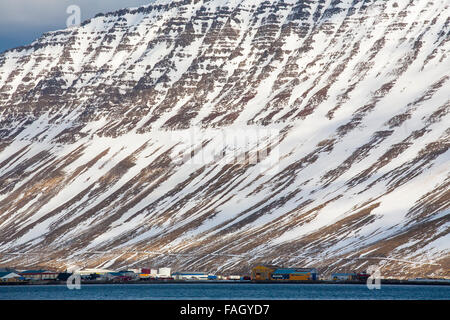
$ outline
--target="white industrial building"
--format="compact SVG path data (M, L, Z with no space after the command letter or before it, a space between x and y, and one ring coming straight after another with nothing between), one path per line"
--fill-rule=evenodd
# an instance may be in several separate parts
M173 274L174 279L177 280L208 280L208 274L203 272L177 272Z

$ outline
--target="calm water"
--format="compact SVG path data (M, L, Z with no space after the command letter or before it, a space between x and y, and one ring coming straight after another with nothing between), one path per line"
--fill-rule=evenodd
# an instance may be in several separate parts
M382 285L380 290L370 290L364 285L307 284L231 284L180 284L120 285L82 285L81 290L70 290L65 286L61 285L31 286L0 286L0 299L17 300L67 300L71 299L84 300L122 300L126 299L139 300L176 300L180 299L185 300L193 299L197 300L210 299L223 300L227 299L234 300L244 299L257 300L274 300L278 299L287 300L294 299L298 300L323 299L329 300L340 299L362 299L366 300L375 299L379 300L390 299L399 299L406 300L410 299L427 300L450 299L450 286L393 285Z

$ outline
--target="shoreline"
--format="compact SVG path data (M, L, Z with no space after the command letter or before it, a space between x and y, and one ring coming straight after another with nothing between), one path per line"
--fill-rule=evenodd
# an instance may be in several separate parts
M128 281L124 282L104 281L81 281L81 285L146 285L169 284L187 284L191 285L202 284L250 284L254 285L263 284L271 284L275 285L284 284L317 284L354 285L365 285L365 282L355 281L238 281L228 280L217 281L213 280L197 281L180 281L173 280L169 281ZM417 281L411 280L400 280L382 279L380 284L389 285L415 285L434 286L438 285L443 286L450 286L450 281L440 280L434 280L427 281L421 280ZM9 282L0 282L0 287L5 286L33 286L58 285L65 286L67 281L55 281L49 280L47 281Z

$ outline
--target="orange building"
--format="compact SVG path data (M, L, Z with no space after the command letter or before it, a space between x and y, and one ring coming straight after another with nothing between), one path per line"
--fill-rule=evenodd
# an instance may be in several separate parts
M275 266L267 266L261 265L253 268L251 274L251 280L262 281L264 281L271 280L271 276L274 271L279 267Z

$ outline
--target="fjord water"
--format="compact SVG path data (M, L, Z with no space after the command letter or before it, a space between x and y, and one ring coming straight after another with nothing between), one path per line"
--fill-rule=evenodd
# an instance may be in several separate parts
M450 286L438 285L431 286L419 285L382 285L380 289L369 290L366 285L322 284L238 284L234 283L218 284L191 283L189 284L152 284L82 285L80 290L69 290L65 285L25 286L0 286L0 300L129 300L206 300L210 299L221 300L237 300L241 299L258 300L352 300L358 299L367 300L446 300L450 299Z

